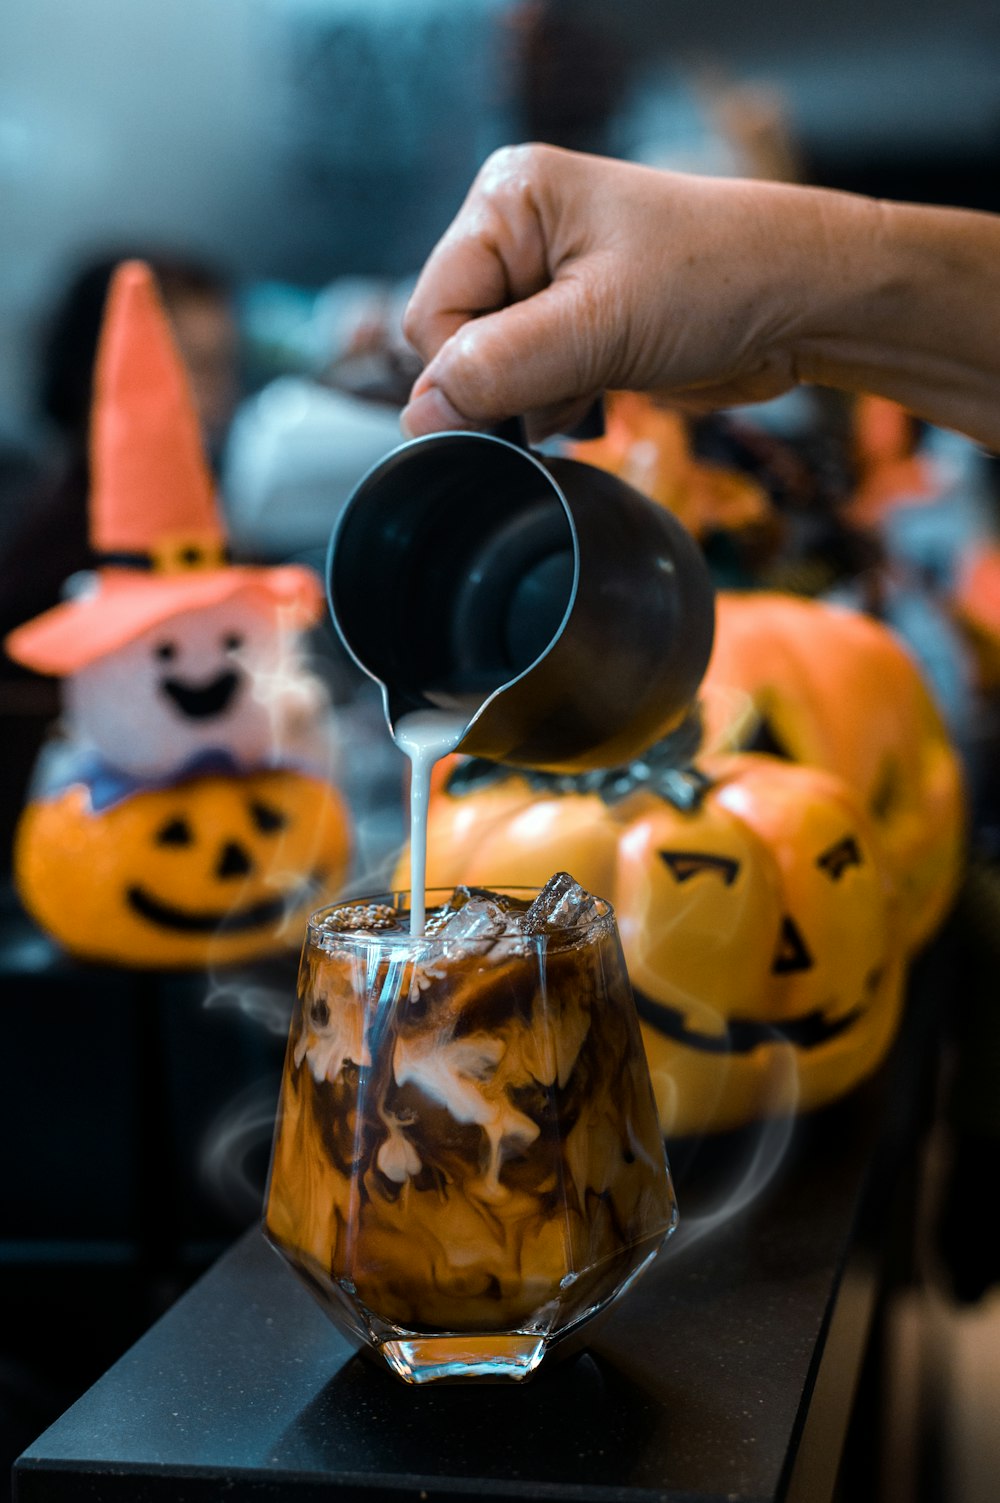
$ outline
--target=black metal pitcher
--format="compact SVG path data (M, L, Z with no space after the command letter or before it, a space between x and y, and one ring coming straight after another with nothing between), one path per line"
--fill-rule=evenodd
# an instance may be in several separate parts
M509 424L500 434L446 432L403 442L365 475L347 502L331 538L326 572L332 618L348 653L380 685L390 731L404 713L436 706L468 715L459 750L510 764L566 773L624 764L678 725L690 708L710 656L714 624L713 588L700 549L676 518L619 479L584 462L532 452Z

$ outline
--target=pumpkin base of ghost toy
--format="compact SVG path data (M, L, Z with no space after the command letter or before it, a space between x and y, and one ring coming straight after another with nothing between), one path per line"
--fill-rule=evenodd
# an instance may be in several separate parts
M346 875L350 849L349 817L341 796L319 778L284 769L238 775L193 778L168 788L140 791L102 811L93 810L86 786L75 784L54 797L27 805L15 837L14 874L18 895L31 918L68 952L82 960L153 969L192 969L236 964L299 948L307 915L336 892Z

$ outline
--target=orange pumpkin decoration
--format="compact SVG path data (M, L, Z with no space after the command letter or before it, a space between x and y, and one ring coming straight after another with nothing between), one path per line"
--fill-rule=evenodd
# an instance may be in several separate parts
M676 515L696 538L717 530L736 530L758 526L769 519L773 506L760 483L738 472L701 461L693 454L687 421L681 413L658 406L647 394L615 391L605 398L605 432L601 438L579 442L568 449L571 455L616 475Z
M877 836L851 789L835 775L768 757L741 755L709 761L707 778L668 773L661 789L639 786L611 805L596 791L575 791L566 778L546 792L541 778L484 769L478 786L474 764L455 771L450 786L431 803L427 880L433 884L541 884L555 869L569 869L582 884L613 902L640 1015L662 1129L673 1134L729 1129L761 1117L820 1107L845 1093L877 1068L894 1036L900 1011L904 965L892 879ZM692 797L685 809L665 795L672 782Z
M27 806L17 831L15 855L19 894L36 921L69 951L86 959L141 966L184 967L237 963L300 944L307 914L344 881L349 856L349 823L343 800L321 780L286 769L242 775L200 777L165 788L140 792L96 813L82 783Z
M913 950L929 939L949 907L961 876L965 845L965 806L961 765L942 719L912 657L888 627L850 610L812 600L766 592L743 594L719 592L714 650L701 690L706 745L714 750L759 749L837 773L850 784L875 822L899 884L907 944Z

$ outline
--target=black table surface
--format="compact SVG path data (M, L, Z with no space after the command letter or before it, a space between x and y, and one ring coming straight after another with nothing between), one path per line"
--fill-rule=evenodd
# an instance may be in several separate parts
M415 1391L357 1355L255 1228L246 1234L125 1356L19 1458L14 1473L17 1503L229 1499L507 1498L822 1503L831 1499L876 1305L885 1286L893 1226L926 1099L938 986L931 967L912 1000L900 1047L876 1079L836 1107L787 1129L781 1124L675 1151L682 1228L640 1281L595 1330L586 1351L554 1364L524 1386L443 1386Z

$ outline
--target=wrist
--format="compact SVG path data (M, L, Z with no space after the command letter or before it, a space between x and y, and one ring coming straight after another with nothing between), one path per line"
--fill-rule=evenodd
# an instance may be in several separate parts
M874 392L897 401L931 422L956 428L995 447L1000 441L1000 217L967 211L887 202L814 189L811 219L817 258L813 273L815 296L804 300L805 312L792 355L798 379L847 390Z
M806 190L808 213L803 214L797 261L789 293L803 308L792 353L799 380L853 391L869 389L881 369L889 370L897 361L898 328L904 323L909 279L906 248L897 243L894 206L863 196L818 189Z

